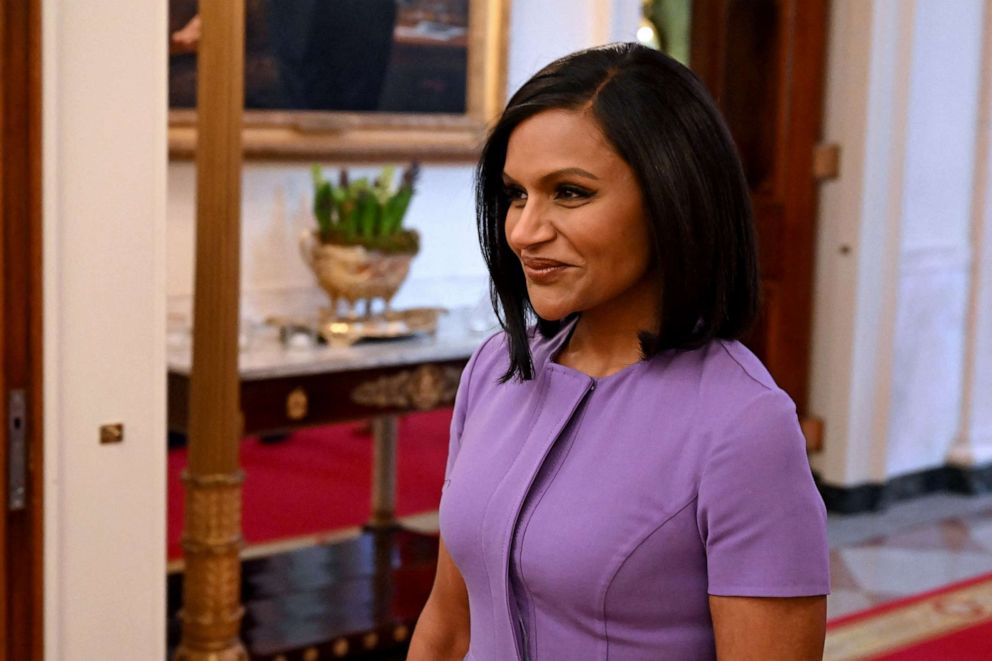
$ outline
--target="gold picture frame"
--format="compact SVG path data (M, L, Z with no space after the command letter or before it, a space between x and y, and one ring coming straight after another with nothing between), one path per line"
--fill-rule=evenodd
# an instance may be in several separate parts
M245 110L244 115L243 144L244 156L251 159L328 160L339 162L367 162L416 159L422 161L471 161L477 158L487 128L502 109L505 99L508 19L510 0L468 0L466 113L359 112L271 110ZM175 159L189 159L194 156L197 142L196 111L192 109L169 109L169 155Z

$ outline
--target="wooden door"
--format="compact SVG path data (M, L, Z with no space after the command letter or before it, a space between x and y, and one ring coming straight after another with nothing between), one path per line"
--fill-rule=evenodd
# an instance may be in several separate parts
M818 179L814 173L814 155L820 138L829 0L694 0L692 4L690 65L710 88L727 120L741 155L751 190L758 233L763 294L762 314L749 342L777 381L795 400L802 416L806 411L809 372L815 230Z
M43 659L42 603L42 555L41 310L42 298L41 273L40 0L25 0L0 3L0 272L0 395L0 469L0 491L3 495L4 516L0 517L0 661Z

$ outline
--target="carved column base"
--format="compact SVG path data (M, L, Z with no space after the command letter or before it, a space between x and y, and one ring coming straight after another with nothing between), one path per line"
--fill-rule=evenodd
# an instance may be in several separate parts
M240 602L241 497L242 471L221 475L194 476L186 472L183 476L186 488L185 528L182 542L185 560L183 607L179 615L183 627L182 640L174 656L175 661L222 661L247 659L248 655L238 637L244 610Z
M249 658L243 646L239 641L233 646L228 648L215 651L193 650L186 648L181 644L177 650L173 658L176 661L245 661Z

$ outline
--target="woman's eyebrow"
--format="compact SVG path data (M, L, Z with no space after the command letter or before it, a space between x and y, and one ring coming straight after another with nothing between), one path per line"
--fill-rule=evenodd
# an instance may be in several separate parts
M598 181L599 177L588 171L578 167L567 167L547 173L540 177L539 181L543 182L565 176L577 176L593 180ZM516 183L515 179L507 173L503 172L503 178L505 183Z
M578 167L568 167L551 172L543 176L541 180L547 180L565 176L577 176L587 178L593 180L599 180L599 177L588 171Z

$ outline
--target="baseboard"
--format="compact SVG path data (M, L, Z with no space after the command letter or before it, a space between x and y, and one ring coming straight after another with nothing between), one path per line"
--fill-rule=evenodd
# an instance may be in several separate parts
M817 485L829 512L848 514L881 510L894 503L937 492L972 494L992 493L992 464L973 467L944 466L894 477L886 482L857 485L850 487L840 487L822 483L816 475Z

